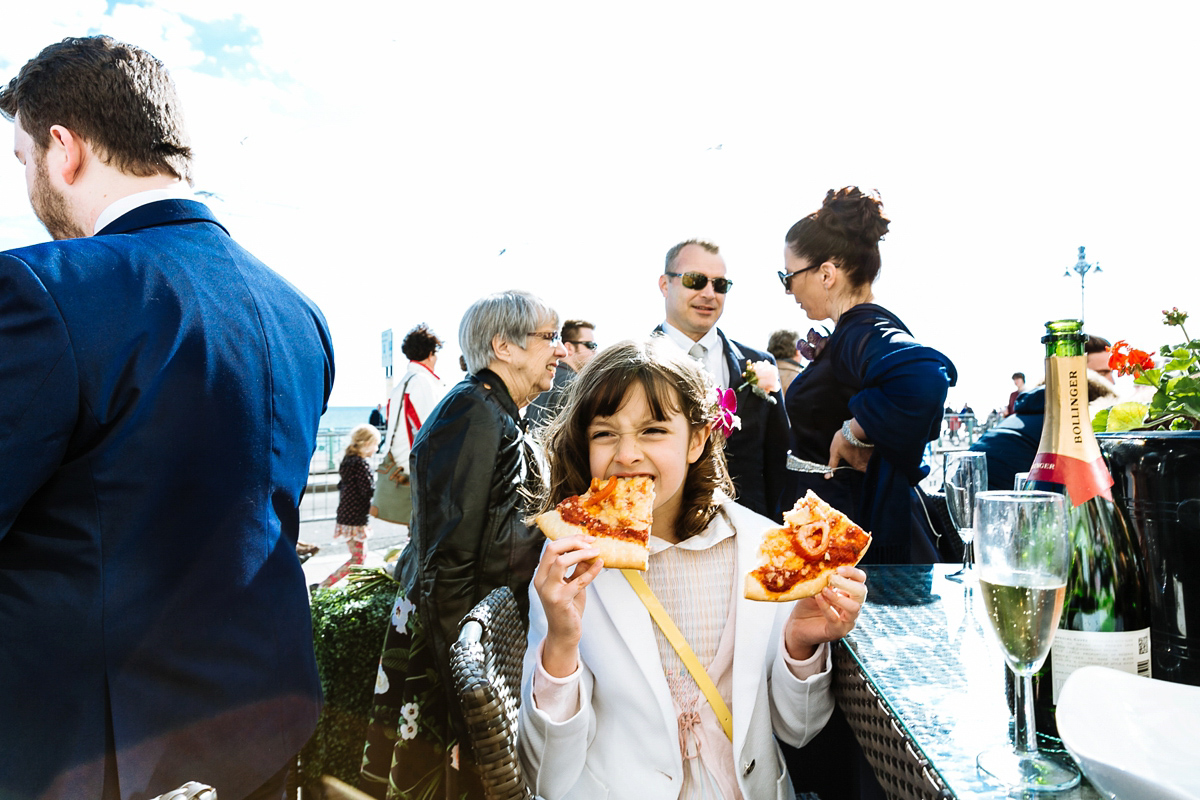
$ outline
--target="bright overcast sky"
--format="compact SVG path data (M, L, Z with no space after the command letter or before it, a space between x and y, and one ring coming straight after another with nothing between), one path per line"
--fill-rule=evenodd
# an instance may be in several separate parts
M906 321L917 339L950 355L961 373L949 402L983 411L1006 402L1014 370L1040 381L1042 322L1080 314L1080 280L1063 277L1082 244L1104 271L1087 276L1087 330L1149 350L1174 339L1160 323L1160 309L1176 305L1200 316L1194 232L1200 213L1196 123L1198 8L1193 2L1157 3L611 3L304 3L60 0L0 29L0 78L6 81L45 45L69 35L103 33L138 44L165 61L179 85L196 152L197 188L220 196L211 205L240 241L320 304L333 330L338 372L331 405L371 405L384 399L379 336L426 321L448 342L438 372L457 379L457 321L469 302L490 291L523 287L544 296L563 316L592 320L602 343L646 334L663 316L656 280L667 248L694 235L718 242L734 282L720 326L734 338L764 349L771 330L812 326L776 279L787 227L818 207L827 189L852 183L880 191L892 222L875 297ZM46 239L28 206L21 168L14 158L0 168L0 250Z

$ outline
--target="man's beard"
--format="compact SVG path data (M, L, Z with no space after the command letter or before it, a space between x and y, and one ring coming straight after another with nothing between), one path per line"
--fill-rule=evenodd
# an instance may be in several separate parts
M87 237L87 235L72 218L65 197L51 187L44 157L39 161L35 177L33 191L30 200L35 213L53 239L58 240Z

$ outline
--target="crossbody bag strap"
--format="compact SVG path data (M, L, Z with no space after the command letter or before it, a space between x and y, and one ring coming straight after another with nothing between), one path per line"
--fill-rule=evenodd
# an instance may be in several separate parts
M643 578L640 571L631 569L621 569L624 575L687 668L712 707L727 737L732 741L733 736L731 711L721 697L715 685L681 632Z
M407 395L407 387L410 381L415 375L410 373L403 382L398 412L397 411L396 423L394 427L386 449L390 453L392 445L403 420L404 401Z

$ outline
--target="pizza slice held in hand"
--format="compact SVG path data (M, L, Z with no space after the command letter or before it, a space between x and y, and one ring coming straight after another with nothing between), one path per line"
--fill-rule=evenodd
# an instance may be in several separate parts
M555 509L537 516L534 521L550 540L555 540L584 533L595 538L593 546L599 550L605 567L647 570L649 551L648 546L653 512L654 494L654 480L647 476L621 477L612 476L606 481L593 479L589 490L582 495L565 498Z
M816 595L824 588L840 566L857 564L869 547L872 537L843 514L831 507L810 490L792 509L783 515L784 527L767 529L763 534L758 554L758 566L746 575L744 596L752 600L784 602Z

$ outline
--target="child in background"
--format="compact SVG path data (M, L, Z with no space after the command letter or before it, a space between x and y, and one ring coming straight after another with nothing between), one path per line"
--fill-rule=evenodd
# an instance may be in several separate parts
M350 558L321 583L320 587L329 587L347 575L351 567L363 564L365 543L369 536L368 515L374 488L374 478L368 460L378 449L380 438L379 430L370 424L363 424L354 428L340 465L339 498L334 536L335 541L344 541L349 548Z
M649 474L656 482L649 564L645 579L695 652L733 718L727 729L622 572L605 569L587 535L547 543L534 579L519 742L535 795L544 797L735 798L786 798L793 794L775 737L800 747L823 727L832 710L830 645L853 628L866 595L864 572L844 566L819 595L783 605L744 600L742 576L753 567L761 531L778 524L734 502L723 453L724 437L713 429L714 416L721 411L706 371L666 341L646 343L625 342L603 350L581 372L568 403L547 435L552 481L546 508L587 489L592 478Z

